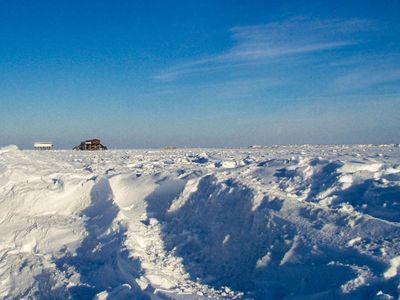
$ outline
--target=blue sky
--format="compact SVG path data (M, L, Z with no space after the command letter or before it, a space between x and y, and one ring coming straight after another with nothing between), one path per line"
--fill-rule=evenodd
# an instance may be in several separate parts
M161 147L167 145L213 147L231 147L258 144L319 143L398 143L400 139L400 1L392 1L122 1L17 1L0 1L0 146L12 144L28 149L34 141L53 141L58 148L70 148L85 138L99 137L111 148Z

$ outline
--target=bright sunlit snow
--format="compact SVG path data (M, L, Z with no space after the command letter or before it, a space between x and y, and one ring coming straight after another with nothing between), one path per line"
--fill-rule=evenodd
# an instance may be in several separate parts
M94 152L56 151L23 151L14 146L0 148L0 298L5 299L210 299L398 299L400 286L400 149L397 145L311 146L296 146L256 147L251 149L118 150Z

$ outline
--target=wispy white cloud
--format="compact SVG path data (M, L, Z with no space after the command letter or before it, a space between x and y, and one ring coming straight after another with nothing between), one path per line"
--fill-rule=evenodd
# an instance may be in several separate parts
M365 68L357 69L353 70L342 75L336 78L333 83L333 89L340 91L345 91L365 89L371 87L383 84L396 82L400 82L400 67L394 67L370 66Z
M172 81L182 76L195 73L205 72L209 72L239 64L244 65L258 63L267 63L282 57L299 55L341 48L359 43L361 41L354 38L353 33L368 30L371 28L370 22L363 20L327 20L321 21L298 17L287 20L260 25L248 26L240 26L232 28L230 32L233 42L233 46L225 52L192 60L174 66L169 69L159 73L153 78L164 81Z
M214 82L201 83L194 86L192 85L187 85L171 86L141 94L140 97L169 96L183 95L202 96L207 97L211 96L215 99L232 99L239 97L248 96L255 92L262 90L267 90L275 88L285 83L284 81L279 79L266 77L256 77L258 78L238 79Z

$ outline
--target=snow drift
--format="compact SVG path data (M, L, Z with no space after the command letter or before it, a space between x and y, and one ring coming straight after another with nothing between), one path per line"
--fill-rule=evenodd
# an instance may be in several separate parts
M321 146L304 145L224 150L159 150L91 152L54 151L48 152L22 151L15 147L0 148L0 297L7 299L29 298L40 299L276 299L398 299L400 290L400 148L391 145Z

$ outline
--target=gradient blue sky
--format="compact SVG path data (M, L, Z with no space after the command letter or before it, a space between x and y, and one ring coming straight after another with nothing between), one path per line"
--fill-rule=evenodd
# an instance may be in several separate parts
M24 148L32 147L33 141L53 141L58 148L70 148L85 138L99 137L111 148L126 148L161 147L167 145L212 147L246 146L252 144L321 143L400 143L400 1L170 1L16 1L0 1L0 146L15 144Z

